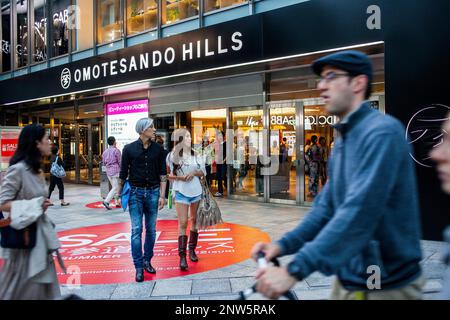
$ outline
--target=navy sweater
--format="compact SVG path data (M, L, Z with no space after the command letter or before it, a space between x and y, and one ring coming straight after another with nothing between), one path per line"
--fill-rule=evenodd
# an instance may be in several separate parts
M372 265L379 266L381 273L381 289L390 289L404 286L413 281L421 274L420 221L416 179L414 165L410 156L411 149L405 138L405 131L401 123L392 117L371 109L368 103L364 103L358 110L349 116L345 124L341 123L335 126L341 135L336 139L329 165L329 180L317 197L311 210L302 222L294 229L277 242L280 246L283 255L296 253L294 260L288 265L288 271L299 279L303 279L316 270L326 275L336 275L345 288L349 290L368 290L367 281L374 271L368 271L368 267Z

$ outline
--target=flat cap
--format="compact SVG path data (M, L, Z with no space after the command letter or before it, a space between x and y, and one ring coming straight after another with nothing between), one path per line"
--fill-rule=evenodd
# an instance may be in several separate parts
M367 55L359 51L353 50L347 50L334 53L323 57L313 62L312 67L313 71L319 76L323 70L324 66L331 66L348 72L351 76L363 75L367 75L369 79L369 82L371 82L373 74L371 61Z

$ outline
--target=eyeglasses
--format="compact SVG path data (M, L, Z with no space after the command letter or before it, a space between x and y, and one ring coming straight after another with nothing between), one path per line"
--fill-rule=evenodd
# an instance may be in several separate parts
M328 83L335 79L336 79L340 77L346 77L351 75L348 73L340 73L330 72L325 75L320 77L318 83L320 83L323 81L325 81L325 83Z

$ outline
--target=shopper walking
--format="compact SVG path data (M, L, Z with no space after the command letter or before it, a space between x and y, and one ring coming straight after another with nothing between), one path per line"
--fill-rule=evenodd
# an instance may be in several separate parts
M156 237L156 223L158 210L160 210L164 207L166 200L164 196L166 188L167 176L166 164L164 156L164 149L154 141L156 132L153 119L149 118L141 118L136 125L136 131L139 135L139 139L125 146L122 155L120 175L120 185L119 194L121 194L125 181L128 180L131 189L128 203L131 221L131 244L133 261L136 271L136 281L140 282L144 281L144 270L149 273L156 274L156 269L152 266L151 261L154 254L154 248ZM142 242L143 220L145 218L145 226L146 232L144 246L144 252L142 252Z
M164 148L164 144L165 144L164 138L160 135L157 135L156 138L156 143L158 143L163 149L163 155L166 160L168 153L169 155L169 151ZM165 194L165 198L168 199L169 193L169 183L166 183L166 190L164 194Z
M215 152L216 172L217 181L218 185L218 189L215 195L217 197L222 197L224 193L224 189L223 184L227 184L226 180L227 160L227 151L226 149L227 143L224 139L224 132L217 132L216 139L214 143Z
M437 169L442 186L443 191L450 195L450 113L449 113L446 120L443 125L442 129L443 135L442 142L431 151L431 158L437 163ZM443 287L438 297L440 299L450 300L450 225L445 229L444 238L447 243L447 247L444 253L444 261L447 265L447 269L445 275Z
M424 282L420 265L422 257L420 243L421 235L416 176L413 162L409 154L412 150L404 137L404 127L398 120L371 108L367 101L371 91L372 67L370 59L364 54L357 51L343 51L324 57L314 62L313 69L321 78L318 85L327 112L340 118L340 122L335 127L339 133L329 164L329 179L322 191L316 198L313 206L306 218L293 230L274 243L258 243L252 250L253 258L261 250L265 252L267 259L284 255L295 254L293 261L283 268L269 267L257 273L258 282L257 290L269 298L276 298L315 271L319 271L326 275L338 275L332 290L331 299L421 299Z
M51 195L55 188L55 186L58 186L59 194L59 199L62 207L63 206L67 206L71 204L67 202L65 202L64 197L64 186L63 179L59 177L57 177L50 172L50 184L48 194L48 198L51 199ZM59 166L64 167L64 163L60 155L59 149L57 145L53 145L51 148L51 155L50 162L52 163L56 162Z
M167 163L170 169L169 179L173 181L173 190L176 192L175 197L176 209L178 217L178 251L180 259L180 269L184 271L188 270L188 266L186 256L186 247L188 244L189 257L192 262L197 262L198 258L195 251L198 240L198 232L196 225L197 212L202 193L202 187L200 178L206 176L206 172L204 158L193 150L191 146L192 141L190 133L185 129L179 129L174 132L174 137L175 145L173 151L167 156ZM189 243L187 243L188 239L186 232L188 225L188 221L190 226Z
M22 223L24 219L29 219L27 223L21 226L22 231L12 231L17 238L8 237L2 240L2 247L5 242L15 243L16 249L9 246L3 248L2 257L5 261L3 269L0 273L0 300L32 300L55 299L61 296L53 258L53 254L60 247L54 226L45 213L51 203L47 197L48 191L42 168L43 158L51 155L50 141L45 129L41 125L31 124L24 127L19 136L17 149L10 161L10 165L2 183L0 194L0 208L5 218L0 225L9 225L13 226ZM23 243L19 243L19 237L23 238ZM31 239L35 239L35 244L33 245Z
M313 135L311 138L311 145L308 149L306 156L309 167L309 182L308 180L309 194L310 196L314 197L318 194L319 178L320 171L321 155L320 149L317 143L317 136Z
M329 152L326 143L326 138L324 137L320 137L319 139L320 153L321 153L320 158L321 161L320 166L320 180L322 184L322 187L326 182L328 178L327 175L327 165Z
M104 201L102 202L104 207L108 210L112 210L110 202L114 196L115 199L115 204L116 208L120 208L121 206L118 194L119 188L119 176L121 164L121 154L120 150L116 146L116 141L115 137L111 136L106 139L109 147L103 152L102 157L102 161L106 168L106 173L109 181L112 187Z

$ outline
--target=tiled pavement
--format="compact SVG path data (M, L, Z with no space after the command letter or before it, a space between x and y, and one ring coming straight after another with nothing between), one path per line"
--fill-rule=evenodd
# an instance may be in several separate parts
M70 289L62 285L62 294L74 293L81 296L85 299L145 299L170 300L174 299L215 300L232 300L238 298L238 292L252 285L256 267L254 262L250 260L245 261L219 269L187 276L141 283L94 285L84 285L77 289ZM272 239L277 239L285 232L292 229L306 214L308 209L285 205L266 204L219 199L225 221L255 227L269 234ZM119 210L110 211L89 209L84 207L85 203L99 201L99 188L90 186L66 185L66 201L72 202L69 207L62 207L58 205L49 208L48 213L57 226L58 231L94 225L129 221L128 215ZM424 272L428 281L425 290L425 299L431 299L440 290L445 267L440 260L440 255L445 243L432 241L422 241L424 259L422 263ZM304 281L299 283L295 286L294 291L298 298L305 300L327 299L330 293L333 278L314 273ZM166 208L159 213L159 219L176 219L175 211ZM287 263L292 257L284 257L280 262ZM251 299L261 299L259 295L254 295Z

